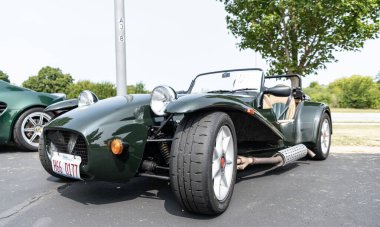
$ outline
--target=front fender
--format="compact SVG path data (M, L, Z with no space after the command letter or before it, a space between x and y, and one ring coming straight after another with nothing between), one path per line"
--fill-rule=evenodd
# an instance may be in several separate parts
M124 181L129 179L136 174L140 165L143 155L148 134L149 127L154 124L149 105L149 95L128 95L126 96L119 96L102 100L89 106L79 107L56 118L44 127L44 135L50 130L57 130L75 133L82 136L86 140L88 155L88 164L81 167L81 174L83 172L87 179L111 181ZM126 152L121 155L117 156L112 153L108 147L113 138L119 138L127 145Z
M234 111L241 112L248 115L252 115L252 113L248 113L248 110L253 109L253 117L263 124L268 128L280 139L284 138L283 134L271 123L261 114L253 108L253 103L254 97L250 96L246 96L225 94L194 94L180 97L175 101L170 103L166 108L166 113L177 114L186 114L204 110L211 110Z
M44 109L44 112L49 113L54 113L58 112L61 114L64 112L66 112L78 107L78 100L76 99L69 99L71 100L66 100L55 103L51 105L50 105Z

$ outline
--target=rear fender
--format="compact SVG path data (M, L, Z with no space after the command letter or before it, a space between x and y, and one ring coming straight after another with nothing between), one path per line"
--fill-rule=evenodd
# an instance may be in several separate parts
M308 147L313 147L316 145L318 138L318 131L322 115L326 113L331 117L331 113L330 109L326 104L314 102L309 102L305 101L307 102L300 103L295 118L295 134L294 132L295 138L294 143L296 144L303 143L308 145Z

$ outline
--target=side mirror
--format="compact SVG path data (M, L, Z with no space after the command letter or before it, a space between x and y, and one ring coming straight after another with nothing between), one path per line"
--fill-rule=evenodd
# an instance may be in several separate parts
M273 86L275 87L267 88L264 93L266 94L270 94L276 96L282 97L286 97L290 96L291 92L291 88L287 86Z

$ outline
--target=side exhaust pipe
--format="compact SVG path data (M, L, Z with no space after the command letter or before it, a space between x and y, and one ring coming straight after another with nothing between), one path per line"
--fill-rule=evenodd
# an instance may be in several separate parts
M271 157L267 158L263 158L251 157L252 161L251 165L264 164L273 164L277 166L284 166L303 158L308 154L311 158L315 156L315 154L304 145L300 144L295 146L284 149L279 151Z
M281 156L282 160L282 163L279 164L282 166L284 166L294 162L306 156L308 152L308 150L306 146L302 144L301 144L281 150L272 157Z

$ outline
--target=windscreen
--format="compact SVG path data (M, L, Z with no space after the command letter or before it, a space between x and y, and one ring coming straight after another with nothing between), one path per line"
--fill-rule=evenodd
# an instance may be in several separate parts
M212 73L200 76L196 79L192 90L191 91L192 94L196 93L219 92L232 92L242 90L260 90L261 86L262 75L262 71L258 70L244 70L240 71L228 71L224 72Z

